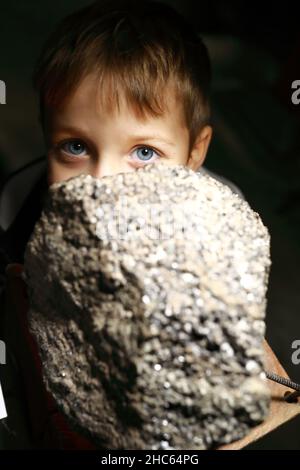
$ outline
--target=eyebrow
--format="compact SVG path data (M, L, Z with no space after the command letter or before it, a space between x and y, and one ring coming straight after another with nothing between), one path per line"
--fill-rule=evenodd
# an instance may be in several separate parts
M161 136L147 135L132 134L128 136L128 140L132 141L135 140L148 141L159 142L163 143L172 147L175 147L175 143L168 140ZM61 133L64 132L74 132L79 134L82 136L86 136L85 131L75 126L62 126L62 127L53 132Z
M138 134L134 135L130 135L128 139L135 140L152 141L161 142L173 147L175 147L175 146L174 142L172 142L160 136L143 135L139 135Z

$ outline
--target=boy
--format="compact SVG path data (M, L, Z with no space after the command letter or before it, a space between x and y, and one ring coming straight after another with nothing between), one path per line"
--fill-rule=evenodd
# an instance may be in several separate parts
M96 177L130 171L161 159L170 165L183 164L196 171L203 165L212 135L209 104L210 64L205 46L187 22L170 7L156 2L139 2L133 1L98 2L67 17L57 28L47 42L38 62L34 77L34 84L40 96L40 120L47 148L47 182L41 183L39 207L34 213L22 239L18 243L18 259L22 263L24 248L42 206L42 197L48 185L85 172ZM18 274L23 270L19 263L8 268L3 310L10 313L9 320L5 314L2 320L8 349L14 349L22 376L24 389L27 400L30 435L29 447L93 448L89 442L72 432L45 391L41 382L39 357L33 340L27 330L26 313L28 306L24 286ZM275 361L272 351L268 351L268 360ZM276 426L271 417L268 430ZM276 362L272 362L272 370L279 370ZM267 432L262 430L256 437Z

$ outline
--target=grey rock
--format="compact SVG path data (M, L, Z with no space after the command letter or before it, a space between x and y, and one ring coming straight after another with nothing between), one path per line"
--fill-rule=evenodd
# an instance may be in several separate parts
M135 171L97 179L83 174L50 187L42 215L35 227L25 251L25 277L28 287L30 303L29 324L40 350L45 384L73 428L87 437L100 449L207 449L242 438L267 416L270 398L264 371L262 342L265 330L266 295L270 265L270 235L259 216L250 206L227 186L206 174L196 173L183 165L168 166L161 161Z

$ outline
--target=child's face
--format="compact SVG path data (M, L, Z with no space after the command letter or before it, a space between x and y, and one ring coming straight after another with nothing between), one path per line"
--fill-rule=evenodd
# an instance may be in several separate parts
M211 136L211 127L205 126L202 130L192 151L188 155L189 139L188 129L182 123L182 109L169 93L169 109L160 117L148 117L145 121L137 118L133 111L128 108L122 99L119 113L110 114L100 107L95 98L97 85L94 75L88 75L81 83L75 93L59 108L46 108L45 119L45 138L47 147L48 167L48 183L51 184L84 173L100 178L107 175L132 171L142 166L153 163L161 158L169 165L184 164L196 171L203 163Z

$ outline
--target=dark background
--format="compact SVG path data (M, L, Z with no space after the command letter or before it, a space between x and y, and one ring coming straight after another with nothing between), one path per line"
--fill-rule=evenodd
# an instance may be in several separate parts
M300 260L300 107L291 103L291 82L300 78L300 20L299 9L291 2L272 3L211 0L204 2L189 0L167 1L188 17L202 35L209 49L213 66L214 76L212 92L214 137L205 163L206 167L228 178L240 187L252 208L258 212L271 234L272 265L268 293L267 322L267 339L292 380L300 382L300 365L293 365L291 359L293 341L300 338L300 278L298 272ZM0 106L0 182L13 171L44 153L42 135L38 123L37 99L31 86L31 77L35 61L46 38L59 19L71 12L92 2L81 0L8 1L0 1L0 79L5 81L7 89L7 104ZM299 416L249 447L253 449L300 449Z

